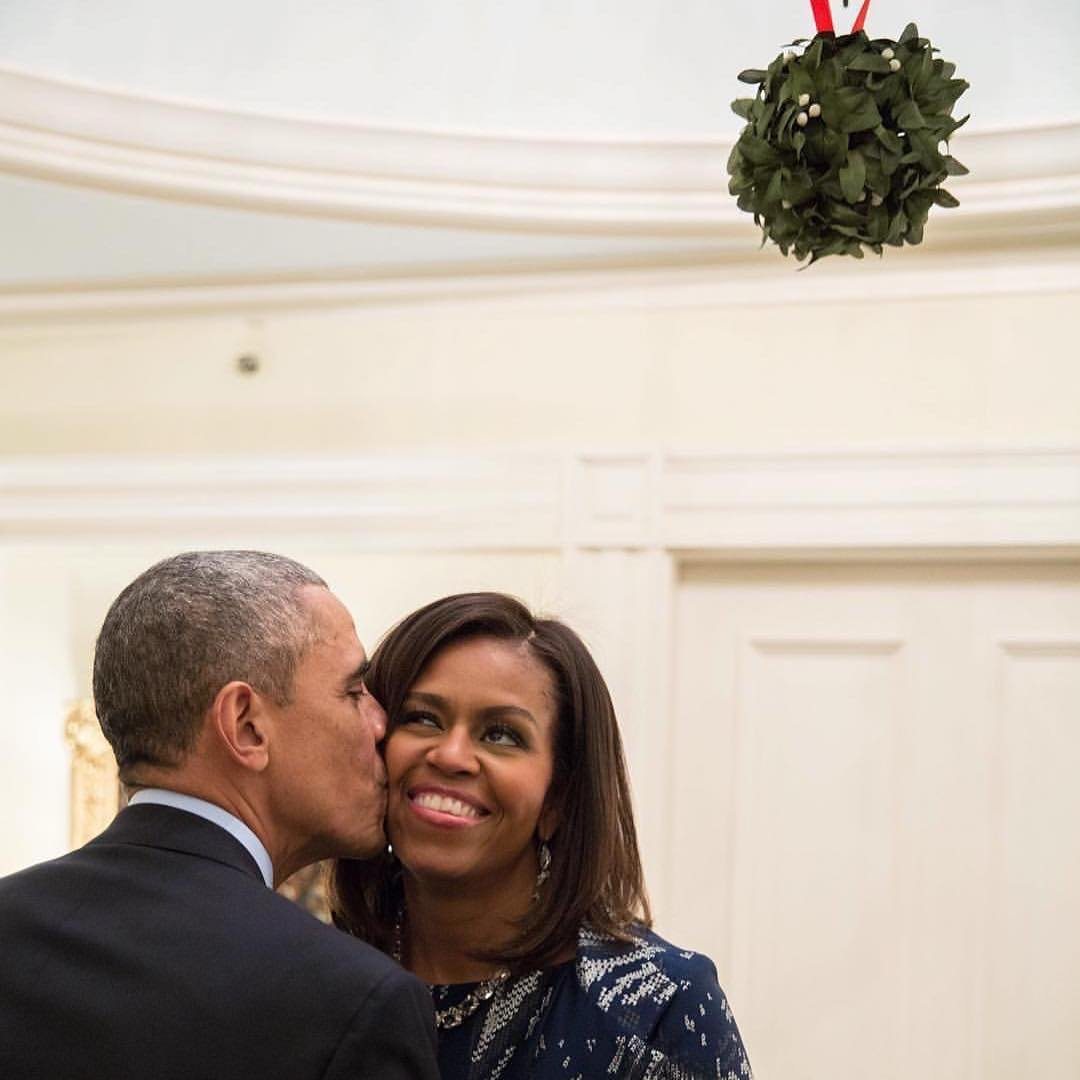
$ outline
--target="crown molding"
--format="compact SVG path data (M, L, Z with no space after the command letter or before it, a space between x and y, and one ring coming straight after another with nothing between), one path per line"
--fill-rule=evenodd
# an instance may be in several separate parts
M921 249L890 252L880 260L832 260L816 265L810 273L796 273L797 264L770 250L761 251L750 234L740 255L631 262L582 261L535 266L483 265L437 269L421 267L391 274L322 275L273 277L192 278L142 282L71 282L55 286L0 289L0 330L110 321L138 321L173 317L248 316L306 311L389 310L418 306L501 310L706 307L845 304L856 291L863 302L893 302L931 298L1068 293L1080 291L1080 228L1072 245L1012 247L989 258L986 250L971 252L942 243L937 235ZM1057 241L1069 238L1069 229L1058 226Z
M544 137L526 134L393 127L361 122L261 114L71 82L0 66L0 169L19 175L174 200L349 220L521 231L565 230L629 236L664 235L747 242L746 218L727 194L726 162L731 140L709 136L662 139ZM1080 218L1080 122L1054 126L958 134L954 150L973 172L953 183L962 205L947 216L957 233L1026 229L1029 216L1049 213Z
M1017 447L735 454L704 451L602 451L412 455L354 458L36 458L0 460L0 542L57 541L68 544L127 542L140 536L249 543L273 536L314 538L322 545L345 545L351 550L659 550L686 557L709 553L755 559L769 552L950 551L1080 553L1080 448Z
M359 549L472 548L495 547L513 549L558 546L561 540L561 463L556 457L524 454L511 456L438 455L407 457L324 458L228 457L203 459L99 457L0 459L0 536L120 538L132 535L233 536L251 531L336 537Z

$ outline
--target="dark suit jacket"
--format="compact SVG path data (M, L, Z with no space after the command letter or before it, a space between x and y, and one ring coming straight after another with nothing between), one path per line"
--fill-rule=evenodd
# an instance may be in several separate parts
M437 1080L431 1000L425 987L384 955L330 927L266 888L256 865L242 845L218 826L181 810L144 804L124 809L102 835L75 852L0 880L0 1076L5 1080L311 1080Z

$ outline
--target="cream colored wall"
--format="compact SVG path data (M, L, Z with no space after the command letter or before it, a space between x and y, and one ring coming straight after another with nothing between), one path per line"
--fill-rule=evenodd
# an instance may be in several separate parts
M754 450L906 446L1076 443L1080 438L1080 369L1071 342L1075 295L969 297L860 305L856 296L823 306L751 307L424 307L279 315L258 321L221 317L0 329L0 458L51 455L407 453L421 448L504 449L527 444L570 448L677 447ZM78 539L36 550L0 538L0 679L6 704L0 722L0 874L63 850L66 836L67 759L60 730L67 703L88 692L87 664L94 635L111 597L145 565L187 543L168 535L151 542L80 545ZM285 551L319 568L351 607L368 643L402 613L436 595L465 588L498 587L574 619L602 657L620 655L615 621L592 620L560 552L354 554L340 537L298 546L287 537L246 533L229 541ZM235 373L234 357L252 348L263 358L263 370L252 378Z
M1073 347L1075 294L983 296L861 304L856 294L834 304L734 308L570 309L426 308L276 316L254 325L237 317L0 331L0 454L363 452L442 446L665 444L747 449L825 447L916 440L963 442L987 440L1069 441L1080 435L1080 369ZM265 366L255 377L238 376L232 364L237 353L254 347Z
M4 687L0 729L0 874L64 851L67 832L67 755L62 736L63 717L75 690L76 678L71 649L71 608L64 575L52 572L50 561L27 549L0 548L0 686Z

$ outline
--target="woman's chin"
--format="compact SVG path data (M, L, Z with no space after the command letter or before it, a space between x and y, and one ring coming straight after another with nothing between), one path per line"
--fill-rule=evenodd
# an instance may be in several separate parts
M402 859L402 865L407 875L415 880L421 887L435 889L453 887L458 889L476 879L476 870L474 866L442 859L406 861Z

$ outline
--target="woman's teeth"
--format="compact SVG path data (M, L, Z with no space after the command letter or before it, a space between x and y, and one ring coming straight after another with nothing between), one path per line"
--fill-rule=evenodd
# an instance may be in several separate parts
M463 818L479 818L482 814L477 808L458 799L434 793L420 793L413 797L414 803L421 807Z

